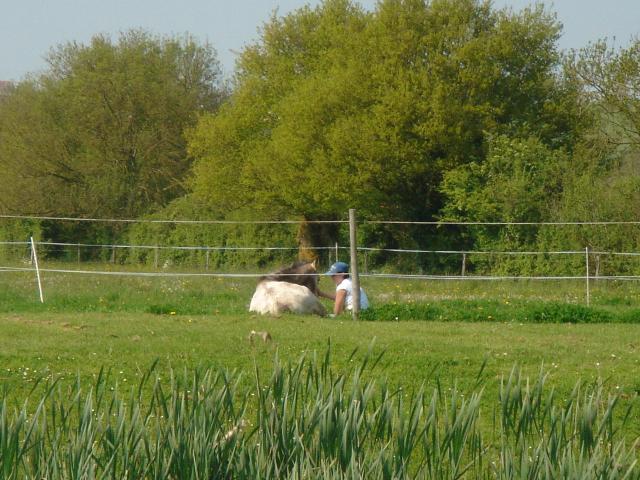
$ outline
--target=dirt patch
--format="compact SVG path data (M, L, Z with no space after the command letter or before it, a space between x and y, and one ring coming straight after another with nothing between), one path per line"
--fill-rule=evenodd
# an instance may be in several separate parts
M74 325L66 322L61 324L61 327L66 330L82 330L88 328L88 326L83 324L79 325Z

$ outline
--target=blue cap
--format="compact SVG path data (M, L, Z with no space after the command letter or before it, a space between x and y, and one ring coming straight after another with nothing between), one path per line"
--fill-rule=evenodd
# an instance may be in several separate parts
M347 263L338 261L334 263L326 273L326 275L345 274L349 272L349 266Z

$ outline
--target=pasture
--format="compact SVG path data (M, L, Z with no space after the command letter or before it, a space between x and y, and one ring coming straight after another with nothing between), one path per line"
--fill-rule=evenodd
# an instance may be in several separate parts
M456 406L477 395L479 413L474 432L495 440L486 448L498 449L495 420L505 402L501 389L515 367L533 386L543 372L545 396L553 391L558 405L570 405L578 383L583 392L600 392L596 411L605 416L609 395L619 399L611 425L625 425L619 436L633 441L640 433L637 409L628 420L622 420L627 407L636 409L636 397L640 390L640 300L635 283L594 282L590 308L585 307L583 283L461 282L414 281L366 278L361 280L375 306L365 321L354 322L347 316L332 318L289 315L273 318L248 313L247 308L256 282L253 278L149 277L122 277L52 274L43 277L46 304L39 304L33 274L11 272L0 275L0 335L2 339L0 381L6 405L38 404L46 385L54 380L70 400L77 388L93 386L99 376L115 392L135 391L154 363L153 377L169 386L178 374L187 378L197 371L236 371L238 392L254 392L256 371L267 379L286 363L296 364L302 356L323 358L330 348L328 367L338 375L354 371L367 358L381 356L375 368L362 370L363 381L376 381L376 389L388 387L407 403L393 407L408 414L417 393L424 386L427 398L436 390L444 403L457 392ZM269 331L273 341L248 340L250 331ZM142 393L143 404L155 396L149 384ZM258 406L247 405L250 418ZM487 466L473 467L474 476ZM321 288L328 288L327 279L321 280Z
M248 313L248 305L256 283L254 278L166 277L123 277L53 274L44 277L45 304L39 303L32 273L4 273L0 278L0 331L5 341L2 351L0 379L13 390L33 376L23 371L66 375L92 375L103 365L131 377L158 358L164 366L193 367L205 365L243 369L269 366L276 351L283 360L294 360L304 352L323 352L330 340L333 350L333 361L340 366L353 349L366 350L373 341L377 352L385 351L381 373L408 387L436 379L468 383L487 358L487 376L496 379L508 374L513 365L520 365L527 374L535 376L541 367L551 372L551 380L567 391L579 379L590 381L601 378L630 395L640 388L640 380L636 380L640 358L640 294L635 283L596 282L592 289L592 307L585 307L582 283L415 281L366 278L361 279L374 303L374 309L362 315L366 320L354 323L347 314L334 319L286 314L278 318ZM251 330L271 332L272 344L251 346L246 338ZM330 288L328 279L321 279L320 288Z

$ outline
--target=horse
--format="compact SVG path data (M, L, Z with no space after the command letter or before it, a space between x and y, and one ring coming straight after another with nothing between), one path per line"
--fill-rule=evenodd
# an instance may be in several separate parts
M307 287L310 291L316 295L318 295L318 281L316 260L309 262L296 262L275 272L260 277L259 282L266 281L276 281L296 284Z
M260 278L250 304L249 311L264 314L279 315L285 312L300 314L316 314L324 317L327 312L317 296L319 291L316 266L315 262L297 262L289 266Z

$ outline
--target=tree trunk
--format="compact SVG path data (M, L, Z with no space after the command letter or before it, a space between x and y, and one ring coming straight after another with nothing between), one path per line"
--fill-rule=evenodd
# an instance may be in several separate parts
M317 250L317 247L327 247L335 245L338 239L339 229L339 224L310 223L305 219L300 223L297 236L298 248L298 259L301 261L312 261L319 258L323 262L327 261L329 250L325 249Z

